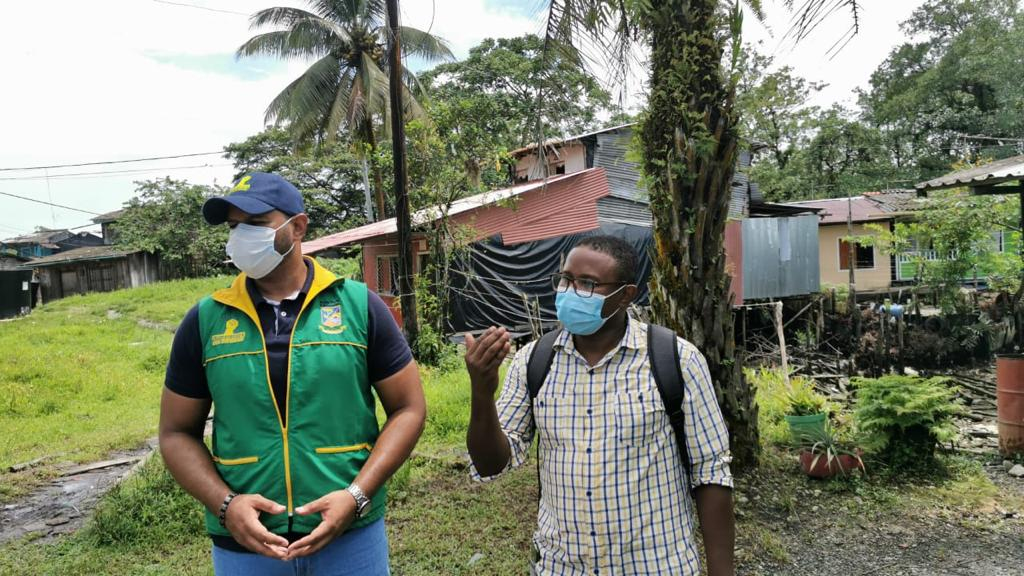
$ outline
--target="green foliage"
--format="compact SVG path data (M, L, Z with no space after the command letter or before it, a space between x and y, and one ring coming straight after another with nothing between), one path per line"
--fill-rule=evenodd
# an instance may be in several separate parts
M789 389L780 370L774 369L760 368L755 370L751 369L744 369L746 380L750 386L754 389L756 402L758 409L758 427L761 433L762 442L766 445L775 445L780 446L788 444L791 437L789 427L783 417L789 413L790 402L788 397Z
M609 109L611 98L594 76L560 53L545 52L544 40L534 35L511 38L486 39L470 51L468 58L459 62L442 64L419 76L430 99L430 114L444 140L462 160L471 183L479 186L481 173L494 165L502 152L536 142L540 139L578 133L597 127L601 113ZM542 97L543 101L538 110L538 99ZM538 133L537 126L542 126L542 133Z
M851 475L855 470L845 468L839 457L843 455L853 457L856 462L856 467L863 471L865 467L861 455L855 442L848 438L848 434L841 431L829 421L823 428L810 433L802 438L802 447L812 454L813 458L810 465L811 470L815 468L822 459L826 462L825 466L831 470L838 469L841 476Z
M860 96L866 120L885 131L891 157L896 165L916 171L915 177L920 180L944 173L956 158L979 155L1003 157L1018 153L998 140L964 139L964 135L1024 137L1024 117L1021 113L1024 89L1019 81L1020 63L1024 57L1024 13L1016 0L929 0L918 7L901 27L910 40L895 48L872 76L870 89Z
M806 416L824 413L826 411L827 399L822 395L816 391L812 381L800 378L792 378L790 384L790 388L787 393L786 397L788 405L788 414L799 416Z
M227 191L211 186L190 184L184 181L165 178L137 183L136 196L127 203L124 212L117 222L117 244L130 249L157 253L164 267L175 277L193 277L206 276L220 272L223 268L222 263L227 257L225 252L228 230L223 226L209 226L202 217L201 210L203 203L212 196L222 195Z
M319 257L316 258L319 263L340 278L349 278L357 280L361 280L362 270L362 256L348 258L339 258L335 259Z
M361 163L349 146L335 141L318 143L298 148L287 131L277 127L270 127L259 133L225 147L225 155L234 163L237 174L254 171L276 173L295 185L302 194L310 221L307 236L308 240L363 224L366 219Z
M937 377L928 379L895 375L889 375L876 379L854 378L852 383L857 389L856 409L854 415L858 428L863 434L863 447L899 472L920 470L932 464L936 443L951 440L957 432L952 418L962 412L962 407L954 401L954 391L946 379Z
M796 75L790 66L782 66L772 70L773 58L759 53L754 46L746 45L742 53L738 72L740 76L737 88L737 104L740 113L743 138L750 145L764 146L766 158L758 167L763 170L770 166L774 170L784 172L793 153L805 144L811 133L812 123L819 109L809 104L810 98L825 86L821 83L810 82Z
M287 86L269 105L266 114L267 121L275 120L286 127L296 142L308 143L319 139L333 141L343 127L373 148L373 115L387 116L389 64L386 15L381 2L344 2L326 3L309 1L313 12L291 7L266 8L257 12L251 18L253 29L277 28L254 36L237 49L237 57L270 55L282 58L312 58L316 61L298 78ZM418 29L401 27L403 54L431 62L452 58L451 52L444 41ZM403 86L411 112L419 112L418 107L407 88ZM410 81L411 75L404 69L403 76Z
M992 287L1013 293L1020 285L1021 260L1016 251L1019 241L1019 199L1015 196L977 196L958 189L934 193L915 210L913 222L898 222L893 228L875 225L867 226L875 233L875 240L885 254L909 254L918 284L938 293L945 314L966 313L969 304L959 293L963 282L974 277L991 278ZM1004 232L1004 246L1001 252L993 232Z

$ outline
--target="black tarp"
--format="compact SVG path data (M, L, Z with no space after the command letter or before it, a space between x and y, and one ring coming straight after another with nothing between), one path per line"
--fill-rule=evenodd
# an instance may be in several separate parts
M651 267L648 251L652 241L650 228L620 224L603 224L600 229L538 241L506 246L496 237L474 243L465 254L455 260L452 266L449 322L451 330L456 333L482 330L492 325L503 326L514 332L529 332L530 316L526 309L539 299L540 320L546 324L555 324L554 292L550 283L550 276L559 270L564 257L582 237L604 234L625 238L637 249L639 265L637 280L639 291L636 303L646 306L648 294L647 284Z

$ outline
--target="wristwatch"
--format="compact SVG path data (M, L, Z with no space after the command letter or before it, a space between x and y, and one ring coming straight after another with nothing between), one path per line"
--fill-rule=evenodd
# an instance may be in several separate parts
M359 486L353 483L344 489L352 495L356 503L356 507L355 516L357 519L362 517L369 507L371 503L370 499L365 494Z

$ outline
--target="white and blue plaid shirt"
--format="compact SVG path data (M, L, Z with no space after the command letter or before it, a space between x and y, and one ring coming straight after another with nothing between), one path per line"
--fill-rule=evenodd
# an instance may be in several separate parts
M728 434L719 408L704 357L691 343L677 339L685 382L684 411L688 450L692 465L692 477L687 479L677 442L649 366L646 325L631 319L621 343L594 366L589 366L565 331L556 341L551 369L532 407L527 393L526 366L534 344L525 347L514 356L497 404L500 423L512 450L507 470L523 465L537 429L541 496L534 545L540 556L534 571L543 576L698 575L701 565L694 536L694 507L688 495L691 487L710 484L733 487L729 466ZM471 467L472 478L486 482L499 475L483 478Z

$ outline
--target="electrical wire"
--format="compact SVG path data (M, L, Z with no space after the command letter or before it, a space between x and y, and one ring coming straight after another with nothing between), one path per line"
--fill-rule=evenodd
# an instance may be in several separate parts
M27 201L41 204L53 207L57 207L65 209L84 213L96 216L102 215L99 213L93 212L81 209L63 205L30 198L9 193L0 191L0 195L7 196Z
M175 6L193 8L213 12L238 15L249 17L251 14L234 11L213 8L192 4L179 2L175 2L167 0L152 0L153 2Z
M157 168L144 168L127 170L86 172L71 173L43 176L0 177L0 181L24 181L49 179L72 179L130 174L135 174L149 172L157 172L175 170L210 168L233 166L231 163L217 164L210 164L182 166L176 166Z
M121 160L115 160L90 162L39 166L17 167L10 167L0 168L0 172L5 171L15 171L42 170L58 168L77 167L114 164L130 163L182 158L211 155L221 155L225 152L221 151L173 155Z

